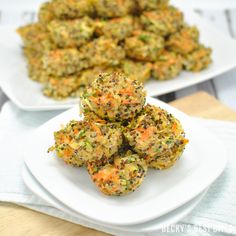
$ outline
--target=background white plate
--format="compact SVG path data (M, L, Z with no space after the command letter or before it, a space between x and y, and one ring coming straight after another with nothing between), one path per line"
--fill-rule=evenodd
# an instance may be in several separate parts
M92 182L85 168L76 168L66 165L52 154L47 154L48 147L54 143L53 136L54 131L60 129L61 124L65 124L72 119L78 119L78 107L73 108L59 115L46 123L37 130L28 142L24 156L26 164L31 172L44 188L64 204L80 214L90 218L107 224L122 225L128 225L146 222L163 215L179 207L194 198L216 179L224 169L226 162L226 156L225 151L220 142L213 136L205 130L198 126L187 116L166 104L148 97L147 101L151 104L162 107L175 115L181 122L186 132L186 136L190 141L182 157L173 168L163 171L149 170L147 176L139 189L135 192L126 196L120 197L111 197L102 195Z
M155 231L161 230L162 228L175 223L181 220L193 210L198 204L205 195L207 191L206 189L205 191L201 193L196 197L191 200L182 206L171 212L163 216L157 218L151 221L141 224L136 225L120 226L103 225L108 229L115 230L113 229L137 233L149 233ZM28 169L26 165L24 165L22 173L23 178L25 183L30 190L42 199L56 208L70 215L78 218L82 220L86 222L84 223L91 222L95 228L99 229L98 224L100 222L94 222L94 221L75 212L59 201L48 192L33 176ZM99 226L101 225L103 224L99 224Z
M21 51L21 41L15 31L15 28L0 27L0 85L3 90L16 105L25 110L48 110L68 108L76 104L78 99L69 99L61 101L57 101L43 96L41 89L41 85L36 82L29 80L27 74L26 64ZM192 25L197 25L201 34L201 41L206 45L212 47L213 51L213 63L208 69L198 73L182 72L180 76L172 80L166 81L159 81L151 80L145 85L149 96L155 96L174 91L212 78L236 66L236 41L227 36L218 30L212 25L200 17L192 11L183 9L185 16L187 22Z

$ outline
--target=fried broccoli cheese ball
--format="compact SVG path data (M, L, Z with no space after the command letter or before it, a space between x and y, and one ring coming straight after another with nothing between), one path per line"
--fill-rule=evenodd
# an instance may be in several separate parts
M136 60L145 61L155 61L158 57L159 55L162 51L164 47L164 40L162 37L152 33L143 31L136 31L133 36L129 37L125 39L125 50L128 57Z
M100 37L88 43L80 48L80 53L85 56L88 61L90 66L115 66L119 65L120 61L120 60L124 59L125 55L124 49L117 45L117 42L112 39L103 37Z
M93 10L94 10L90 0L53 0L52 3L53 14L54 14L57 19L65 20L72 19L76 19L84 16L93 14Z
M152 63L148 62L142 62L130 60L126 59L127 60L122 61L121 66L123 73L131 79L136 80L143 83L144 82L148 80L151 76Z
M158 9L167 7L167 6L169 2L169 0L138 0L137 3L140 10L143 11L157 10Z
M51 50L55 48L55 46L51 41L48 33L41 24L37 23L32 23L34 24L29 24L25 26L21 27L18 28L17 31L21 38L24 44L24 47L30 48L35 51L42 53L42 52Z
M84 69L88 67L88 61L84 55L80 53L77 49L71 48L68 49L59 49L50 51L45 53L42 58L43 66L43 68L48 75L60 76L64 76L69 75L80 72L83 68Z
M131 35L132 32L134 28L133 23L133 18L130 16L125 16L127 17L115 18L114 18L110 20L104 20L106 19L101 20L97 20L95 24L96 24L96 32L98 36L104 35L105 37L112 38L119 40L122 40Z
M143 28L141 23L140 18L139 16L133 16L133 27L134 31L141 31Z
M43 66L41 58L42 58L42 53L34 50L30 48L23 48L23 52L26 59L28 63L27 65L28 69L28 72L29 78L35 81L37 81L41 83L45 82L45 77L42 75L44 74L43 69L42 71Z
M119 147L122 143L122 134L119 128L115 127L111 124L107 125L101 123L82 121L70 121L66 126L66 127L54 133L55 145L48 150L51 151L55 150L58 157L62 158L66 163L73 164L79 166L83 165L85 163L95 161L93 162L101 161L108 162L112 155L118 152Z
M177 9L171 6L170 7L153 11L147 11L142 13L141 17L141 21L145 29L146 30L154 33L159 35L166 36L172 34L176 32L182 27L183 23L183 13Z
M132 12L135 6L135 2L132 0L91 0L94 7L97 15L104 18L108 18L121 17L127 15Z
M42 4L39 10L38 17L39 23L41 23L41 24L46 26L49 22L55 18L55 17L53 13L53 3L51 2L46 2Z
M103 193L107 195L111 195L118 196L125 195L136 190L142 183L147 171L147 165L145 160L139 158L138 154L133 154L130 150L129 152L119 155L114 158L114 163L110 164L110 163L99 165L98 166L92 162L87 164L87 168L90 175L93 181L98 188Z
M81 101L84 112L91 111L95 113L100 117L113 121L126 120L132 118L141 111L145 103L146 98L145 97L146 94L144 90L142 85L136 80L132 80L123 75L119 73L114 73L112 74L101 74L87 89L81 96Z
M185 56L184 61L184 69L188 71L197 72L207 68L212 62L211 55L212 51L211 48L208 48L202 45L200 45L199 48L198 48L191 53Z
M78 135L83 126L82 124L77 121L70 121L65 127L58 131L54 132L54 138L55 142L54 146L50 147L47 152L55 151L57 156L58 157L62 159L65 163L70 164L74 166L80 167L85 165L85 161L84 160L78 152L76 138Z
M188 140L184 136L184 131L179 121L175 117L164 110L155 106L147 105L139 117L133 120L124 132L124 134L130 146L142 157L147 161L148 167L159 169L165 169L173 166L178 159L182 153Z
M89 111L87 112L82 114L83 116L83 120L89 123L93 123L94 122L98 124L109 125L111 124L110 120L104 119L100 117L95 113L91 111ZM123 128L122 124L124 124L120 121L113 121L112 123L112 127L115 129L116 128L120 130L121 130L122 133ZM123 147L127 147L128 146L128 142L124 143L124 139L123 138L122 143L119 147L118 153L119 152L125 148ZM104 163L104 161L102 158L100 162L99 160L98 163ZM127 151L129 149L125 149Z
M82 92L83 94L83 92L87 86L91 84L101 73L112 73L116 71L120 71L120 68L116 67L101 67L97 66L99 67L95 67L87 69L82 71L77 74L62 76L59 77L57 76L48 75L40 71L39 78L41 82L44 82L43 93L46 97L51 97L57 100L61 100L66 98L69 97L79 97ZM35 76L37 75L36 72L39 72L34 70L34 77L31 79L36 79Z
M89 122L93 122L105 124L109 123L108 121L102 118L101 118L95 113L91 111L87 111L86 113L83 113L84 120ZM115 123L120 127L121 127L119 122ZM115 124L114 122L111 124Z
M93 35L94 29L94 25L92 20L88 17L78 19L65 21L58 20L54 20L49 23L47 28L49 32L51 38L55 44L59 47L64 48L79 47L89 41Z
M40 59L35 58L31 58L33 59L28 60L28 64L27 66L28 70L28 74L29 78L35 81L42 83L46 82L45 79L44 74L42 70L42 62L41 64Z
M58 77L52 76L48 76L47 75L48 79L43 88L43 94L48 97L52 97L55 99L59 100L64 99L72 95L73 92L77 91L80 85L80 77L77 75L70 75L72 76Z
M120 68L116 67L110 67L96 66L92 68L91 68L81 71L81 73L79 77L79 83L81 87L86 87L86 86L91 84L101 73L110 73L110 74L115 72L119 72L120 70Z
M183 68L183 61L182 57L174 52L166 51L164 51L158 58L158 59L153 65L152 70L152 74L155 79L160 80L166 80L171 79L179 75Z
M166 43L166 46L168 49L177 53L183 54L183 55L191 53L194 50L200 45L198 45L199 37L199 33L198 29L194 26L192 27L185 27L180 31L170 36Z

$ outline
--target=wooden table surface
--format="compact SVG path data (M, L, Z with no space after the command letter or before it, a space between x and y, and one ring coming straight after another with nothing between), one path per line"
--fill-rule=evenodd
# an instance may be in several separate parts
M46 235L49 236L57 236L90 235L98 236L107 234L97 231L93 230L71 223L43 214L9 203L0 203L0 235L3 236L15 235L30 236ZM236 112L224 105L213 97L204 92L199 92L190 96L182 98L171 103L175 107L190 115L207 118L224 120L229 121L236 121Z

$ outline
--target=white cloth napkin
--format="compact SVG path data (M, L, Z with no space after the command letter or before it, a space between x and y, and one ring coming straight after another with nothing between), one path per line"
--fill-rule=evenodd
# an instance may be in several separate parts
M25 186L21 174L23 164L22 151L28 136L39 126L62 111L46 112L27 112L19 110L13 103L7 102L3 107L0 116L0 170L0 201L13 202L41 212L79 224L102 231L116 235L137 235L137 233L133 234L122 231L113 230L108 227L103 227L96 224L89 223L76 217L73 217L58 210L36 196ZM228 234L232 234L236 235L236 123L230 122L226 122L198 119L195 118L200 124L207 128L218 137L227 148L229 155L229 161L224 172L210 188L206 195L199 205L184 219L178 224L182 227L185 226L185 231L178 234L175 231L181 231L178 225L173 228L168 228L169 231L174 230L174 235L216 235L215 231L221 231ZM153 232L147 235L166 235L166 232ZM222 235L222 233L217 234Z

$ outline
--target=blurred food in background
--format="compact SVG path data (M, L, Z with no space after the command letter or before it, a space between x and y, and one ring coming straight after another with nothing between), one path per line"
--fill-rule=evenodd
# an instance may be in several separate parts
M211 49L206 47L199 42L199 30L194 26L189 26L184 21L184 16L182 12L169 4L168 0L55 0L42 4L38 14L38 22L21 27L17 30L23 41L23 52L28 64L28 74L31 79L42 83L44 95L57 99L61 99L73 96L77 97L84 88L101 72L122 72L131 78L144 82L151 78L158 80L172 79L180 74L182 70L197 72L207 68L211 61Z

